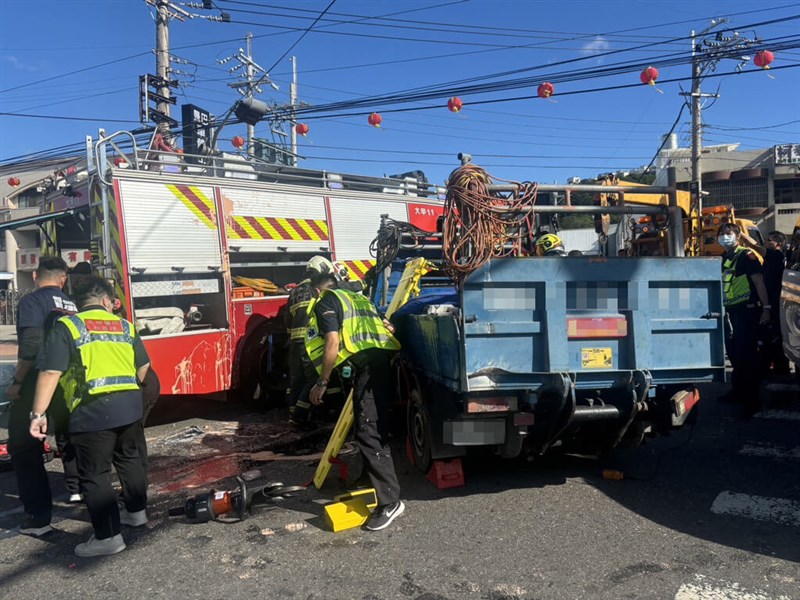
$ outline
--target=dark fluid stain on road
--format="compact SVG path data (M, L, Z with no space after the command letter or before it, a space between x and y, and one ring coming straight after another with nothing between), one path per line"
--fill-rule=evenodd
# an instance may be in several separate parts
M642 575L656 573L663 571L667 568L665 565L645 561L645 562L636 563L610 573L607 578L616 584L620 584L625 582L632 578Z

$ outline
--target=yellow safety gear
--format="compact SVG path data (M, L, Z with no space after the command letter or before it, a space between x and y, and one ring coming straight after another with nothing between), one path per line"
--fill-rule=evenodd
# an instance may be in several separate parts
M136 374L135 357L133 344L136 334L132 324L102 309L93 309L58 319L70 332L77 351L73 357L70 369L62 379L67 407L71 414L83 402L88 401L91 397L118 391L139 390Z
M753 250L743 246L736 246L733 253L730 257L724 259L722 264L723 298L723 303L725 307L732 307L749 301L751 296L751 285L747 275L736 275L736 268L740 260L743 260L746 255L751 252L755 254Z
M395 351L400 349L400 344L386 328L374 305L364 296L350 291L337 289L324 291L319 299L330 293L334 294L342 305L344 318L339 332L340 340L339 351L334 366L337 366L354 354L367 349L376 348ZM305 344L309 357L318 373L321 373L325 346L324 336L320 334L314 308L319 300L315 300L309 306L309 324Z
M541 256L555 249L559 248L563 249L563 242L560 237L554 234L545 234L536 241L536 246L537 254Z

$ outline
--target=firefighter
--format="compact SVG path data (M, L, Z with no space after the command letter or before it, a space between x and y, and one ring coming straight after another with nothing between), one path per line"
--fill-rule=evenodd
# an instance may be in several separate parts
M319 377L310 393L310 402L316 406L322 403L334 369L341 367L341 378L352 381L354 412L355 440L361 454L366 471L376 492L378 504L366 526L367 530L376 531L388 527L406 508L399 495L400 491L389 444L389 414L391 398L391 356L400 346L371 302L361 294L339 289L322 289L335 283L330 275L321 274L312 282L322 290L319 299L313 303L306 338L306 346L309 357Z
M76 545L75 554L82 557L111 555L124 550L126 546L121 534L121 524L137 527L147 524L146 505L146 446L142 424L143 404L140 384L149 368L149 359L143 344L133 325L113 314L113 290L107 281L94 275L76 281L75 293L80 313L60 318L46 341L30 419L29 434L38 439L44 439L48 426L45 414L63 373L64 397L69 415L70 438L75 449L81 488L95 533L87 542ZM119 508L111 480L112 464L116 468L122 487L123 509Z
M741 230L735 223L725 223L719 228L717 241L725 251L722 260L723 300L728 328L726 339L726 350L732 365L731 390L722 400L743 403L742 418L750 418L759 407L758 396L762 374L757 366L757 357L759 326L768 324L771 319L770 306L763 276L763 260L759 253L741 244Z
M32 439L27 433L39 366L36 360L44 344L44 335L53 314L71 314L78 311L74 304L62 290L67 278L67 266L63 259L53 256L42 256L33 277L37 290L23 297L19 305L17 319L18 359L12 383L6 391L11 404L9 415L9 440L8 447L17 483L19 495L25 512L19 531L24 534L38 537L51 531L52 500L50 484L42 458L44 449L42 441ZM56 439L61 453L70 501L77 502L81 500L73 454L59 423Z
M322 274L329 275L335 279L335 266L323 256L314 256L307 263L303 278L291 292L289 296L287 317L290 342L289 351L290 395L289 403L291 412L290 423L297 428L307 428L311 426L310 419L311 406L308 400L309 393L316 380L316 373L308 358L305 346L305 339L309 318L309 307L319 292L312 283L313 278Z
M538 238L536 242L536 252L538 256L567 256L563 242L559 236L551 233L548 233Z

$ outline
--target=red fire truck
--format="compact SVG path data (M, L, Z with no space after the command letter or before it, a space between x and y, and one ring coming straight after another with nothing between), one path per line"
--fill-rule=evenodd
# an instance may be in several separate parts
M443 189L429 185L423 176L373 178L278 166L237 155L197 156L138 149L133 134L122 132L96 140L87 139L87 159L64 176L67 182L49 196L50 218L43 240L61 251L65 248L91 249L95 269L113 280L126 317L137 325L161 381L163 394L192 395L234 390L249 398L285 389L279 368L285 341L282 311L288 296L283 287L277 295L261 295L256 292L236 290L235 277L267 279L281 286L300 280L306 261L316 253L345 264L353 277L362 277L373 263L368 250L383 215L431 230L442 211Z

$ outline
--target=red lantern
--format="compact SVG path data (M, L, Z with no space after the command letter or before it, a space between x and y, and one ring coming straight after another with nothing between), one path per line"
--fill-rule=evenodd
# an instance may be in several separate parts
M118 157L115 157L113 162L116 167L122 167L123 165L127 165L127 161L122 157L120 156L116 156Z
M537 95L541 98L545 99L549 99L553 95L555 90L553 84L549 82L546 82L539 85L537 89Z
M652 85L654 86L659 76L659 72L655 67L649 66L641 72L640 76L640 80L643 84Z
M460 112L463 106L462 100L459 97L455 96L449 99L447 106L450 111L455 113Z
M759 67L765 69L769 69L769 65L773 62L774 58L773 52L766 50L762 50L757 52L754 58L754 64Z
M368 118L368 123L374 127L379 128L382 122L382 116L378 113L371 113Z
M12 177L7 180L8 185L12 187L18 187L21 183L20 179L16 177Z
M305 137L309 131L309 129L310 129L308 125L304 123L298 123L295 127L295 132Z
M245 139L240 136L236 136L232 138L231 142L234 147L238 149L241 149L245 144Z

